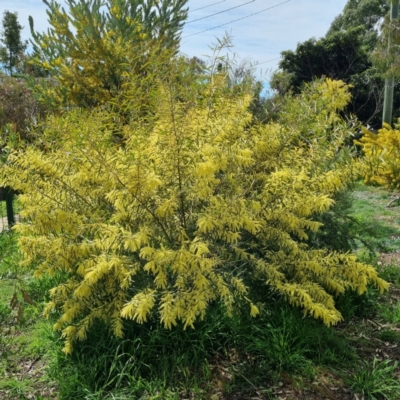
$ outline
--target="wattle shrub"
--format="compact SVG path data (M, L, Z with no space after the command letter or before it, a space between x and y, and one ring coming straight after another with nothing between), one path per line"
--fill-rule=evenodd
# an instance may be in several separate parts
M329 209L333 203L332 197L353 178L352 159L341 150L347 128L338 113L348 102L349 94L344 83L328 80L316 83L300 95L286 100L277 122L264 125L254 125L248 109L252 97L244 90L229 91L222 74L211 74L200 82L184 76L184 65L172 65L169 71L148 76L134 76L117 114L106 108L87 111L75 110L47 119L40 142L13 153L2 172L3 183L21 191L20 199L23 222L16 227L25 263L36 264L36 275L66 273L66 281L51 290L51 302L47 305L46 314L59 313L55 329L62 330L65 341L65 352L70 353L76 340L84 340L96 320L104 321L116 337L123 337L124 321L140 324L149 319L159 319L167 329L181 323L192 328L197 320L204 317L211 302L221 302L229 316L244 307L255 317L263 306L252 294L262 288L275 292L314 317L331 326L342 319L333 298L349 289L364 293L371 282L382 291L388 287L371 266L358 262L355 256L307 247L308 233L319 230L321 224L312 217ZM141 107L146 97L146 113L135 115L136 110ZM120 117L121 106L131 117L128 122Z
M357 143L362 146L364 154L365 172L365 183L374 183L395 189L400 189L400 130L391 128L389 124L384 124L384 127L378 131L378 135L363 128L364 135Z

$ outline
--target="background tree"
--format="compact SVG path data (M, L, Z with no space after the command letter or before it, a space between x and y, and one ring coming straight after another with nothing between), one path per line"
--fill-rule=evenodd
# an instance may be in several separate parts
M382 108L382 80L373 67L369 57L368 49L363 43L363 32L361 28L353 28L347 31L338 31L318 40L313 38L298 44L295 51L282 51L282 60L280 64L280 71L274 75L270 85L282 95L291 90L295 93L300 92L303 84L324 76L334 79L340 79L353 86L352 91L352 99L345 112L354 114L365 124L376 124L380 117L380 112Z
M21 139L27 139L32 130L32 127L37 125L40 120L46 116L47 110L45 105L39 103L35 98L24 80L8 76L4 74L0 74L0 131L3 139L14 133ZM1 144L3 150L3 143L1 143Z
M362 28L361 34L362 42L370 49L374 48L378 39L380 23L387 14L389 10L389 6L387 0L349 0L345 6L342 13L337 16L332 23L330 28L327 33L327 37L337 32L344 32L356 27Z
M182 27L188 12L184 7L188 0L105 0L87 0L81 1L67 0L67 11L56 1L42 0L48 7L47 13L50 26L47 32L42 34L34 31L33 18L29 18L33 42L33 63L44 69L60 83L51 93L40 91L54 102L74 104L79 106L90 107L101 104L115 96L121 89L129 74L145 73L142 69L151 52L164 49L177 50Z
M27 47L27 41L22 41L21 36L21 31L23 28L18 21L18 13L13 13L5 10L2 21L3 29L1 32L0 41L5 45L0 47L0 59L9 75L12 75L14 71L20 62Z
M336 79L340 79L352 85L352 100L344 112L355 114L362 123L378 129L382 124L383 90L384 85L382 72L373 61L371 55L379 40L380 25L388 11L388 3L384 0L349 0L343 11L333 22L326 36L318 40L312 39L298 45L296 50L282 52L283 57L280 66L280 70L275 73L272 79L271 85L279 94L283 94L291 90L297 93L303 84L324 76ZM397 110L400 105L400 94L395 94L394 102Z

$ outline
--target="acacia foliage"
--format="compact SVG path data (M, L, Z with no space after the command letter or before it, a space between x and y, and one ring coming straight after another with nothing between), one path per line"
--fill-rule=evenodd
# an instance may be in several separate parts
M32 80L31 82L43 101L54 106L70 106L91 107L103 104L117 95L122 89L128 75L143 73L143 68L149 60L149 56L155 49L177 49L183 24L187 17L186 0L84 0L80 1L66 0L65 8L55 0L42 0L47 6L49 29L44 33L35 32L33 18L29 19L32 37L33 53L30 61L38 70L46 72L58 81L58 85L44 88Z
M357 143L362 146L364 154L364 159L365 183L374 183L395 189L400 189L400 130L392 128L389 124L385 124L376 134L363 128L364 135Z
M23 221L16 228L25 263L35 263L37 276L64 273L65 279L51 290L51 300L46 308L46 315L57 311L58 319L54 329L61 331L65 339L65 353L71 353L75 341L84 339L96 320L104 321L116 337L123 337L124 323L141 323L157 318L167 329L179 324L189 328L205 316L209 305L215 302L221 303L229 316L245 307L255 317L264 307L256 298L255 292L271 290L329 326L341 320L341 315L335 307L334 297L350 289L363 293L371 282L382 291L388 287L371 266L358 262L354 256L309 248L305 242L310 232L319 230L321 224L312 217L332 207L332 196L353 178L352 161L339 150L345 138L347 127L338 114L349 101L349 94L344 83L328 80L314 84L301 94L285 101L277 122L264 125L253 124L248 108L252 97L245 89L232 91L226 84L226 77L221 73L211 74L196 83L187 71L187 64L178 62L148 77L134 77L125 99L126 110L135 110L146 96L147 113L122 124L119 115L107 110L74 111L48 119L40 144L14 152L3 172L3 182L24 193L20 197ZM125 139L116 144L116 133Z

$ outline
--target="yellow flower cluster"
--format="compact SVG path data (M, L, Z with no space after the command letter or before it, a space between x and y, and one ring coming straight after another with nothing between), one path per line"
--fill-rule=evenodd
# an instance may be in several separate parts
M363 129L364 136L357 143L362 146L365 156L363 161L365 170L365 179L366 183L372 182L392 188L396 189L400 189L400 130L391 128L388 124L384 124L384 127L376 134L365 129Z

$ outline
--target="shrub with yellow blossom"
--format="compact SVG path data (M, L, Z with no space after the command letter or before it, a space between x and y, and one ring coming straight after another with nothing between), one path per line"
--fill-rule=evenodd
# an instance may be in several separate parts
M362 146L364 154L365 179L366 183L374 183L395 189L400 189L400 130L391 128L389 124L384 124L383 128L376 134L364 128L363 133L364 135L357 143Z
M220 302L229 316L247 303L248 310L255 318L263 305L254 300L253 291L262 287L275 292L308 314L331 326L341 320L341 315L335 307L334 297L350 289L364 293L369 283L384 291L389 284L379 278L374 268L357 261L356 256L312 249L305 244L309 232L318 230L321 224L312 217L327 210L333 205L333 195L353 178L352 161L339 150L345 138L346 126L338 114L350 97L344 83L329 80L318 82L298 96L287 99L280 112L279 120L265 125L255 125L248 110L252 96L245 91L228 91L222 74L211 74L191 86L179 67L172 65L169 73L156 73L151 77L133 77L123 105L127 112L134 113L144 95L147 99L147 113L123 124L118 114L102 109L89 112L76 110L47 119L40 142L13 153L2 172L4 183L19 190L23 222L16 226L25 263L35 263L37 276L63 273L67 278L51 290L51 300L46 308L46 315L56 311L59 317L54 329L61 331L65 340L65 353L71 353L75 341L84 339L96 320L104 321L116 337L123 337L124 321L140 324L158 318L167 329L180 324L192 328L197 320L204 318L211 303ZM116 135L125 139L116 142Z

